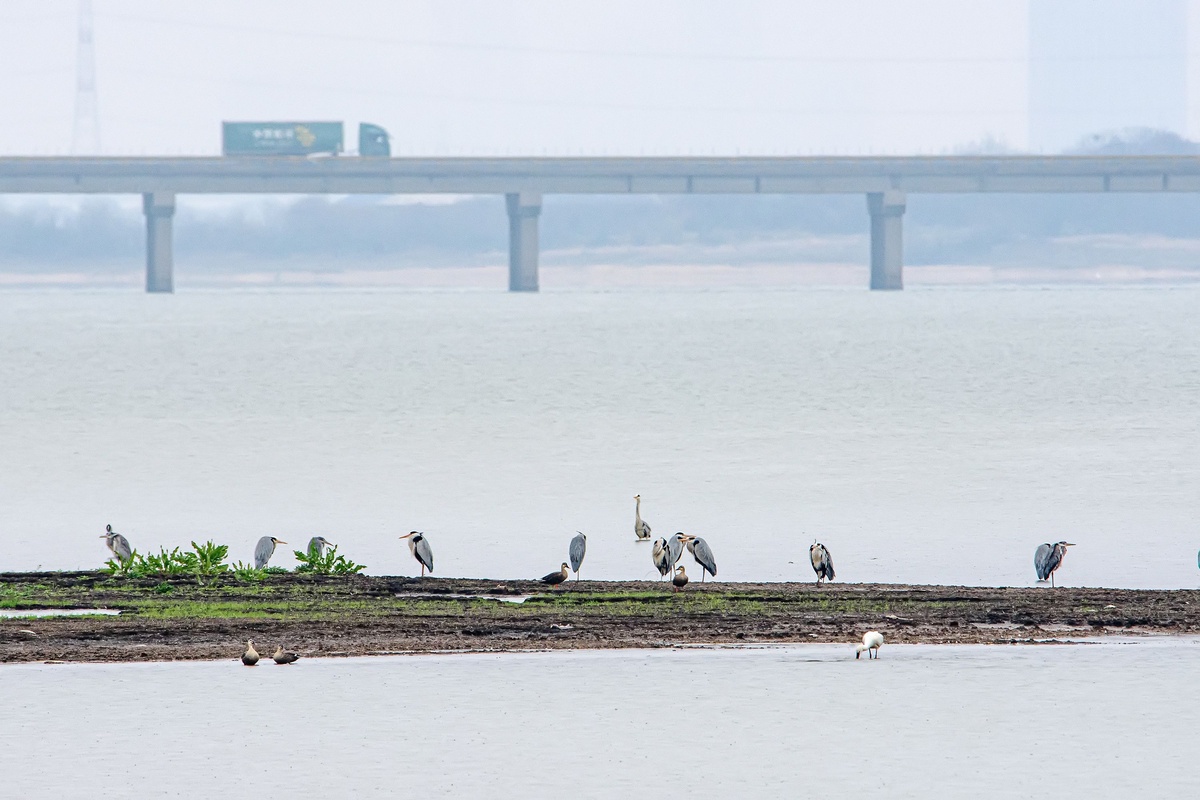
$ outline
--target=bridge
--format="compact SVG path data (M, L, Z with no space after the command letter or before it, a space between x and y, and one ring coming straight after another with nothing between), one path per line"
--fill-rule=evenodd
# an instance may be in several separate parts
M142 194L147 228L146 291L171 292L174 286L172 234L176 197L181 194L297 193L302 194L504 194L509 220L509 290L538 291L538 228L543 196L550 194L864 194L870 226L870 288L894 291L903 288L902 223L909 193L1119 193L1200 192L1200 156L939 156L931 157L780 157L376 158L205 157L139 158L0 157L0 193L69 193Z

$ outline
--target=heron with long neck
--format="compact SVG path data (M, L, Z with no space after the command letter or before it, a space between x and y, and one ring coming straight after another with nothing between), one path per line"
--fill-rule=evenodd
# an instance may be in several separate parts
M828 581L834 579L835 574L831 556L827 548L821 543L815 541L810 547L810 561L817 576L817 581L818 585L824 580Z
M577 531L577 535L571 540L569 547L569 556L572 570L575 572L577 582L579 578L579 571L585 555L586 549L586 535L581 532Z
M106 533L99 537L106 539L106 545L116 559L120 562L125 562L132 558L132 549L128 540L121 534L113 530L111 523L106 526Z
M336 546L327 540L322 536L315 536L310 539L307 546L307 551L310 558L320 558L324 556L326 548Z
M640 494L634 496L635 502L635 521L634 528L635 536L638 541L648 541L651 537L651 527L640 517Z
M660 537L653 542L652 551L652 560L655 567L660 573L660 580L671 572L672 565L670 561L668 540L664 537Z
M255 568L260 570L265 569L278 544L287 544L287 542L270 536L263 536L257 543L254 554L255 560Z
M412 531L408 534L399 538L407 539L410 552L421 566L421 575L423 578L427 568L432 575L433 569L433 556L431 547L428 540L423 532Z
M677 532L667 541L668 554L670 566L673 567L677 564L684 550L687 539L687 535L681 532Z
M1068 548L1075 544L1064 541L1060 541L1054 544L1044 543L1038 547L1035 553L1035 568L1039 582L1043 582L1049 579L1053 589L1054 585L1054 574L1061 566Z
M714 554L706 541L702 538L694 536L686 536L686 549L691 553L696 562L702 569L702 584L706 573L716 576L717 568Z

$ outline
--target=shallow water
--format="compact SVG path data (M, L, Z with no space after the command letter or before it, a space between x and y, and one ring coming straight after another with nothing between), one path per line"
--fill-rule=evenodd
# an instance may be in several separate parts
M232 545L232 559L249 560L259 535L276 535L296 547L322 533L374 573L417 573L399 534L426 530L439 576L537 577L558 566L576 529L589 533L585 578L651 578L649 545L632 542L633 494L657 534L683 530L706 537L716 554L722 580L811 579L806 548L816 536L831 547L840 580L1030 585L1035 545L1063 538L1078 542L1057 577L1064 585L1195 587L1200 510L1200 286L1174 288L946 289L880 293L853 290L546 292L532 297L486 292L188 292L165 297L126 292L0 292L0 499L6 535L0 570L94 568L108 556L99 535L110 521L142 551L212 538ZM294 564L287 546L274 563Z
M593 798L747 797L764 790L773 796L980 797L1085 797L1095 800L1154 795L1186 797L1195 789L1193 709L1200 701L1191 661L1200 653L1200 641L1169 639L1062 646L885 646L878 661L855 660L849 647L818 645L747 650L632 651L304 660L293 666L244 668L237 661L130 665L24 665L0 667L0 751L11 796L196 798L285 792L289 797L522 797L552 793Z

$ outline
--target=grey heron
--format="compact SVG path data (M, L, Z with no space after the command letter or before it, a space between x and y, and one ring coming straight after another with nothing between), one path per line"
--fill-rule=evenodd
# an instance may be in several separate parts
M686 540L686 546L698 565L702 566L702 584L706 573L716 576L717 568L714 554L708 544L702 537L688 536Z
M681 532L678 532L668 539L668 553L670 566L673 567L677 564L684 550L685 543L687 539L687 535Z
M688 584L689 580L683 565L681 565L676 568L676 572L672 579L672 583L674 587L673 591L677 593L677 592Z
M260 570L265 568L273 554L277 545L282 544L287 544L287 542L270 536L263 536L258 542L255 548L254 554L255 562L255 568Z
M635 536L638 541L648 541L651 537L651 527L640 517L640 494L634 496L635 502L635 521L634 528Z
M300 658L295 653L283 650L282 646L278 646L272 657L275 663L281 665L291 664L295 662Z
M1061 565L1067 548L1075 544L1060 540L1057 544L1044 543L1037 548L1034 561L1036 573L1039 581L1049 580L1054 587L1054 574Z
M586 535L577 531L577 535L572 538L569 547L569 557L572 570L576 573L576 581L579 577L579 570L584 558L586 549Z
M307 552L311 558L316 557L323 557L327 547L336 546L321 536L317 536L310 539L307 546Z
M870 631L863 635L861 644L856 647L856 660L860 657L861 653L865 651L868 652L868 658L872 659L872 653L874 654L874 658L878 658L880 648L884 642L883 635L877 631Z
M421 564L421 576L423 577L427 568L432 575L433 569L433 556L431 547L428 540L423 532L412 531L408 534L399 538L407 540L411 555Z
M251 640L248 640L246 649L241 658L242 663L246 666L255 666L260 658L259 654L255 649Z
M555 587L561 584L567 580L569 573L569 568L567 563L563 562L559 571L549 573L541 578L540 581Z
M670 561L668 540L662 536L653 542L652 551L652 561L660 573L660 580L671 572L672 565Z
M106 544L116 559L121 562L127 562L132 556L132 549L128 540L124 536L113 530L111 524L106 525L106 533L99 537L106 539Z
M815 541L810 547L810 560L813 568L817 576L817 583L820 584L822 579L829 580L834 579L835 574L831 556L827 548L821 543Z

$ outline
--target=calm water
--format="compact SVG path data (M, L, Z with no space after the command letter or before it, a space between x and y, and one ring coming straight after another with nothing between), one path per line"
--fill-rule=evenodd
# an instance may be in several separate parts
M0 569L94 567L107 556L99 536L109 521L140 549L210 538L233 545L233 558L249 560L255 539L270 533L295 544L321 532L376 573L413 573L415 566L397 536L413 528L428 532L441 576L537 576L558 565L576 528L590 533L585 577L650 577L648 546L632 543L633 494L657 534L683 530L705 536L716 551L722 579L810 579L806 547L817 536L830 547L843 580L1029 585L1035 545L1062 537L1078 542L1059 575L1064 584L1173 587L1200 583L1200 287L1140 289L928 289L889 294L844 290L550 292L528 297L489 292L189 292L164 298L133 293L7 292L0 294L0 496L5 540ZM663 739L647 730L646 752Z
M1200 694L1193 667L1200 645L1195 639L1037 647L885 646L878 662L855 661L848 646L810 646L752 651L624 652L317 660L247 669L234 662L129 665L7 666L0 668L0 748L7 796L104 797L526 797L555 795L594 798L750 797L763 790L778 797L1041 797L1106 798L1191 796L1196 786L1194 713Z

